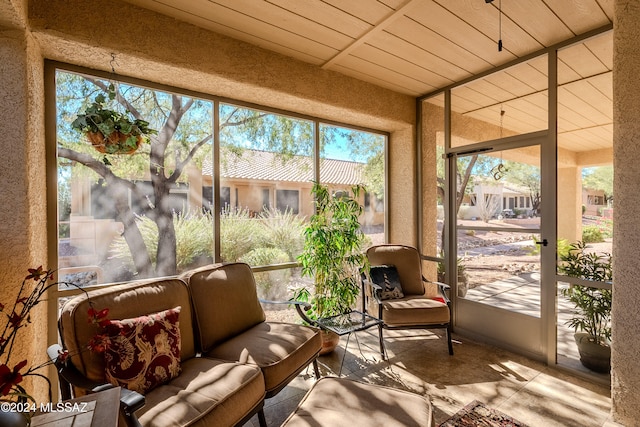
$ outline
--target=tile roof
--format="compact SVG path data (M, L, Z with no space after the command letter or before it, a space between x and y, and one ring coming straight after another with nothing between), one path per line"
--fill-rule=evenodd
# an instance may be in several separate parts
M283 182L309 182L313 180L313 159L305 156L294 156L290 158L283 158L272 152L253 150L243 150L242 156L238 156L231 153L223 154L223 160L221 164L221 178L229 179L261 180ZM321 159L320 168L320 181L326 184L354 185L363 182L362 175L364 163L330 159ZM203 165L202 175L212 176L212 163L208 159Z

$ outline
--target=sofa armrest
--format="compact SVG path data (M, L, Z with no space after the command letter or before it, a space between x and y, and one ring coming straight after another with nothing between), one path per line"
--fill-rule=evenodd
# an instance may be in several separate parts
M64 360L60 360L59 355L62 354L63 348L58 344L54 344L47 349L47 353L56 368L60 384L61 396L63 400L68 400L72 398L71 393L71 387L74 386L92 392L96 392L115 387L112 384L93 381L85 377L68 359ZM134 413L139 409L143 407L145 403L145 397L139 393L121 387L120 402L120 406L129 427L139 427L140 423Z

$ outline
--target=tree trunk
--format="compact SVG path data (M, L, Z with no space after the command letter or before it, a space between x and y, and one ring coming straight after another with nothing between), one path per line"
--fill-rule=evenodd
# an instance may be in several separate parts
M116 183L112 183L107 186L109 193L114 200L118 219L123 224L124 228L123 236L129 247L134 264L136 270L139 278L144 278L153 277L154 270L142 235L136 223L135 216L129 206L127 194L128 194L127 188Z

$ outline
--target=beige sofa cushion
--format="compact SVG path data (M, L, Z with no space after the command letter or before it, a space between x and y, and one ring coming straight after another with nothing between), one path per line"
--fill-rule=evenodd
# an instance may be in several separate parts
M202 352L207 352L216 346L265 321L265 314L258 300L256 286L251 268L246 264L240 263L210 265L187 272L180 277L190 285L193 307L196 317L199 342Z
M88 292L95 309L109 308L108 319L126 319L159 312L181 306L179 324L181 339L181 360L192 358L196 354L192 320L191 301L186 283L177 279L156 279L145 281L128 283ZM98 332L97 326L88 322L89 301L84 293L68 301L63 307L60 315L59 324L62 341L71 355L72 362L89 380L105 382L104 355L86 351L87 344Z
M265 380L265 385L267 392L277 389L288 382L317 356L322 346L322 340L319 329L302 325L271 322L262 322L241 334L221 344L204 355L208 357L214 357L220 359L254 363L262 369Z
M450 311L446 304L439 301L417 296L399 299L382 301L382 318L385 325L393 327L432 324L445 324L449 322L450 318Z
M424 397L413 393L382 386L361 383L346 379L325 377L316 382L303 399L293 414L280 427L332 427L336 426L371 427L431 427L435 425L431 405Z
M193 358L183 362L181 374L173 380L150 391L146 396L145 406L135 413L144 427L220 426L232 426L251 413L264 399L264 382L260 369L252 365L246 365L205 358Z

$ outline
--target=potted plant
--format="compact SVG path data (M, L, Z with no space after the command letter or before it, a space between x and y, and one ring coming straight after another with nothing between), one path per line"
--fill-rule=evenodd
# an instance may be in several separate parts
M469 277L466 271L466 267L464 263L464 259L459 257L456 262L457 270L457 296L463 298L465 297L468 291L469 285ZM443 262L438 262L437 267L437 279L440 283L445 281L445 266ZM444 257L444 254L441 254L441 257Z
M607 373L610 369L610 356L612 291L608 289L601 289L575 284L561 290L562 295L569 299L574 305L573 315L566 323L576 331L574 336L579 350L581 363L586 367L597 372ZM569 250L560 255L560 261L559 270L568 276L602 282L612 281L612 264L610 254L601 255L591 252L585 252L586 244L580 241L570 245Z
M142 143L148 143L150 134L157 134L156 130L149 128L149 122L141 119L132 119L128 113L124 114L106 107L107 98L103 94L98 94L91 105L72 122L71 127L84 133L97 151L106 154L131 154L137 150ZM108 100L115 100L116 94L113 84L108 89Z
M343 191L332 194L328 187L315 182L311 191L314 197L316 210L304 230L304 248L298 259L302 266L302 275L314 278L313 294L306 287L296 291L294 299L310 303L312 308L310 319L324 318L349 312L355 303L360 290L360 275L368 265L366 255L361 251L365 236L360 227L359 218L364 208L358 203L358 198L363 188L359 186L353 186L351 193ZM332 348L328 348L322 352L327 354L338 345L337 335L330 338L335 342Z

